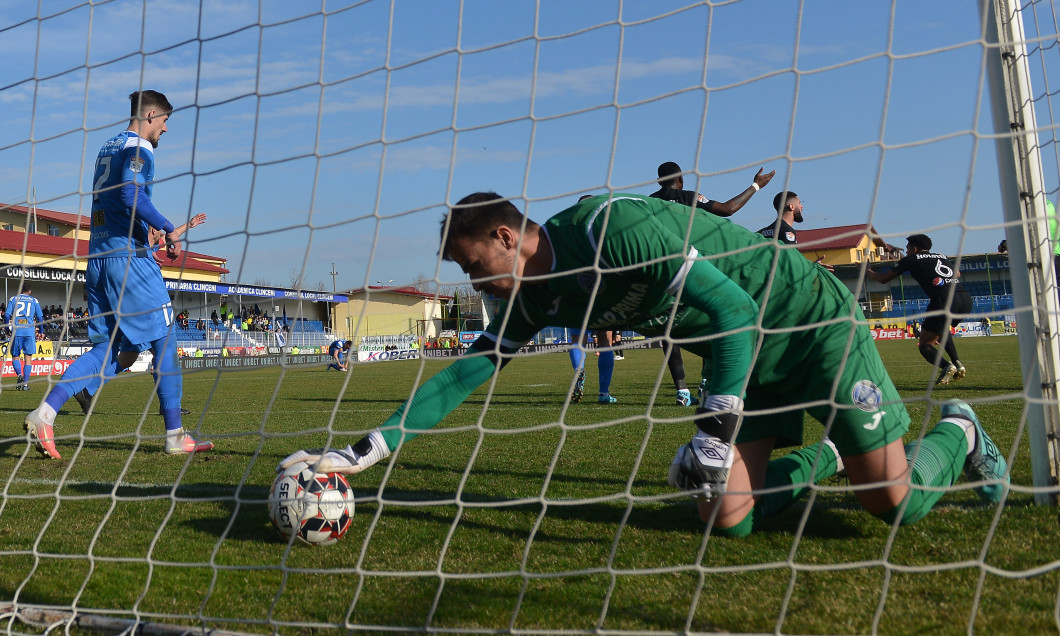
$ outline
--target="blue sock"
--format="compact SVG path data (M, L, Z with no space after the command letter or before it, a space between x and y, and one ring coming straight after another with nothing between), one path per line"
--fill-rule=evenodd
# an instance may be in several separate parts
M585 351L579 347L576 346L569 351L572 368L577 370L583 367L585 355Z
M183 392L183 380L176 349L176 339L172 337L165 337L152 342L152 351L154 355L154 366L157 379L156 392L159 399L162 414L167 432L177 429L182 428L181 413L181 403Z
M12 358L13 369L16 376L22 376L22 363L20 358Z
M100 382L99 375L104 368L112 369L116 364L115 357L109 353L109 343L98 343L76 359L67 369L45 399L45 402L57 411L75 394L90 385L98 386Z
M600 394L609 394L609 391L613 373L615 356L614 351L601 351L598 359L599 389Z

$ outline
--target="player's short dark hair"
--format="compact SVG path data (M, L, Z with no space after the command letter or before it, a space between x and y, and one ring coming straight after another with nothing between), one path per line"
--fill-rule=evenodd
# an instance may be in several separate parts
M135 91L129 95L130 103L130 117L135 118L152 109L160 110L165 113L170 113L173 109L172 105L164 94L154 90L146 89L148 90Z
M29 281L24 281L21 288L22 289L22 293L28 293L33 290Z
M931 250L933 244L931 239L927 235L921 234L915 234L907 237L907 242L917 248L923 250Z
M783 191L774 196L773 202L773 206L778 213L782 211L786 206L788 199L797 198L798 196L795 192L789 191Z
M466 238L474 240L483 240L500 226L507 226L521 231L525 225L528 229L537 225L529 220L508 200L495 192L477 192L466 196L456 203L442 220L440 234L442 243L440 252L443 260L453 261L450 248L455 238Z
M680 176L682 171L679 165L671 161L660 164L657 170L658 182L663 186L669 186Z

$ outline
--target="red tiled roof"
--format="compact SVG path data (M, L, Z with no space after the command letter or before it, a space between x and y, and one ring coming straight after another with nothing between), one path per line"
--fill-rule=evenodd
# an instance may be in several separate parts
M835 249L851 249L856 248L864 236L868 234L873 245L892 247L886 244L871 225L847 225L833 227L813 229L800 229L797 233L799 251L819 251Z
M374 286L369 286L366 288L359 288L350 290L344 293L351 296L360 293L394 293L402 295L413 296L425 298L435 298L436 296L441 300L448 300L454 298L451 295L437 294L430 292L424 292L410 286L400 287Z
M0 230L0 250L6 250L20 252L25 248L27 254L73 257L84 259L88 254L88 241L40 234L30 234L20 231ZM163 252L155 252L155 260L162 266L178 268L182 267L187 270L214 273L230 273L227 269L212 264L201 259L222 260L214 257L191 252L183 251L176 261L168 259Z
M26 253L62 256L74 256L75 240L70 238L58 237L42 234L28 234L24 231L6 230L0 230L0 250L22 251L25 246ZM87 258L88 248L88 240L76 241L76 256L80 258Z
M38 219L43 219L55 221L79 228L86 229L90 229L89 217L77 214L64 213L45 209L37 208L35 212ZM0 204L0 208L7 209L23 214L29 215L30 209L24 206L4 204Z

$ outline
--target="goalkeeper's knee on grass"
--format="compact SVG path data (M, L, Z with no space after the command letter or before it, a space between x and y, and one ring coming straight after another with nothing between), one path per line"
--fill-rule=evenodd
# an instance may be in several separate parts
M755 510L753 507L740 522L733 526L724 528L722 527L714 526L711 532L711 535L729 538L742 538L751 535L757 525L755 517Z

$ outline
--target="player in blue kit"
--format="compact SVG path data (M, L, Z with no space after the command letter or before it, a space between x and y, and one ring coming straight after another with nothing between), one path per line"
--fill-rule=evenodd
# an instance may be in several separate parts
M22 292L10 299L7 306L10 319L11 336L10 349L14 372L17 377L16 390L29 390L27 378L29 376L31 356L36 352L36 334L39 327L43 322L43 315L39 302L31 294L31 284L27 281L22 284Z
M617 398L610 395L610 388L616 355L613 349L609 331L600 330L594 332L598 345L603 349L597 352L598 359L597 363L599 382L598 404L613 404L618 402ZM580 402L584 394L585 364L586 351L583 347L588 339L588 332L573 331L572 338L574 346L569 351L570 360L573 368L578 374L571 397L572 402Z
M352 346L352 340L335 340L329 347L328 353L334 361L327 366L326 371L333 368L338 371L345 371L348 367L346 359Z
M73 395L80 406L84 415L89 414L93 397L100 387L114 377L101 378L97 376L93 378L85 388ZM205 222L207 218L206 214L198 213L190 221L176 228L174 232L178 239L189 229ZM165 245L165 233L160 230L151 229L150 235L151 251L156 251ZM181 415L189 415L191 410L181 407ZM158 377L156 372L154 376L157 383ZM163 415L160 405L159 415Z
M174 225L156 209L151 200L154 179L154 150L166 130L172 106L164 94L146 89L130 94L131 118L128 129L109 139L98 152L94 173L90 244L86 275L89 339L95 345L69 367L39 407L26 417L25 428L37 441L37 450L47 458L61 459L54 443L53 426L56 413L70 397L101 378L108 379L132 365L141 351L152 350L157 377L156 388L166 428L165 453L180 454L211 450L212 442L198 442L184 431L181 420L182 378L176 352L176 342L172 334L175 313L151 247L151 228L164 232L168 258L179 257L180 247Z

